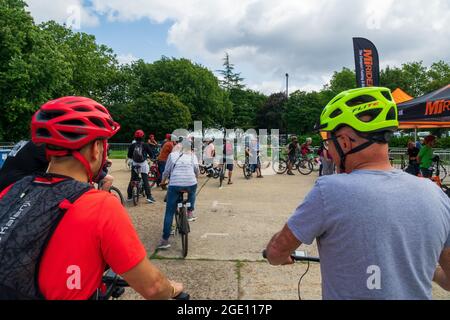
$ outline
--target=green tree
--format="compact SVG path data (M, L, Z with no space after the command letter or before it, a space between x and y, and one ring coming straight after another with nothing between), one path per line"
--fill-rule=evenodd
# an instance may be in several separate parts
M442 88L446 85L450 84L450 64L446 63L443 61L438 61L440 62L433 63L429 69L428 68L427 74L429 81L426 86L426 91L429 92Z
M128 105L116 105L110 108L113 116L121 125L121 129L113 141L128 141L132 139L132 135L136 130L141 129L147 134L152 133L157 134L157 138L161 139L165 133L173 132L176 129L189 129L192 124L191 114L188 107L181 102L175 95L162 92L155 92L153 93L145 94L138 98L132 103Z
M239 128L245 130L255 127L256 123L256 115L258 110L263 106L267 99L266 96L258 92L247 89L248 90L234 89L229 90L230 95L230 99L233 105L233 116L232 120L229 124L229 128Z
M286 133L286 120L284 115L286 111L286 105L287 99L285 93L281 92L270 95L267 100L263 105L257 112L256 117L256 124L258 129L279 129L281 133Z
M164 92L171 93L177 96L183 104L189 107L193 120L202 120L204 126L224 126L224 119L231 118L231 109L224 92L219 86L218 80L211 71L200 65L192 63L189 59L179 59L163 57L162 59L151 64L146 64L141 61L133 66L135 74L138 78L138 83L135 87L132 94L133 98L139 98L143 93L150 92Z
M223 63L224 69L222 70L218 70L218 71L221 75L223 79L219 81L222 88L228 91L234 89L243 89L246 87L241 83L244 79L240 77L241 73L235 73L234 70L234 64L231 64L230 61L228 53L225 53L225 56L223 60L225 62Z
M330 92L330 94L334 96L343 91L351 89L356 88L356 79L355 72L349 69L344 67L341 71L334 73L330 80L329 84L324 86L324 90Z
M291 94L286 107L287 110L285 115L288 133L293 133L300 135L312 132L315 124L318 121L324 106L320 93L314 92L295 91Z
M43 103L58 96L60 92L68 92L71 88L70 79L66 76L71 74L70 67L62 53L57 50L57 45L47 33L43 33L39 28L35 26L31 17L25 10L25 2L16 0L0 0L0 104L2 108L0 115L0 140L8 140L13 141L20 138L27 138L29 134L29 125L32 114Z

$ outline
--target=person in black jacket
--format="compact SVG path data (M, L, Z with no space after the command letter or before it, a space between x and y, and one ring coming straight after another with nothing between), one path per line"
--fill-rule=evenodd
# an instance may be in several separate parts
M131 182L139 180L138 171L142 178L144 189L147 199L147 203L152 203L156 202L151 193L151 189L149 185L148 178L148 174L150 169L147 160L151 154L151 149L149 145L143 142L143 139L145 135L142 130L137 130L135 133L135 142L130 145L128 151L127 157L132 160L132 164L131 177L129 185L127 191L127 201L132 201L132 189Z
M32 141L21 141L16 144L11 152L8 156L4 164L0 170L0 192L12 184L27 176L37 173L46 173L49 163L46 157L45 149L44 145L37 146Z

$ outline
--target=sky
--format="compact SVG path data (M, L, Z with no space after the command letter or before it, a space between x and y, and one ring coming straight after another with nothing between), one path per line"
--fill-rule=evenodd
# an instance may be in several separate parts
M221 69L225 52L229 54L231 62L244 79L244 83L248 88L268 94L285 90L285 74L289 73L289 91L302 90L320 90L329 80L334 71L338 71L345 67L354 69L352 37L364 37L370 39L378 47L381 68L392 66L399 66L403 63L422 60L427 67L438 60L450 61L450 0L444 0L265 0L26 0L31 14L37 23L52 20L65 24L73 29L95 35L99 43L106 44L114 50L122 64L139 59L152 62L164 56L190 59L205 66L218 76L216 70Z

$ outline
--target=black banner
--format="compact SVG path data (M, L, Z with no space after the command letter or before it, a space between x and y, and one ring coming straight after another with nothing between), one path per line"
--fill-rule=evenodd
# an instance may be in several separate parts
M364 38L353 38L354 52L355 60L355 64L357 87L362 87L379 86L379 59L378 52L374 44L370 41Z

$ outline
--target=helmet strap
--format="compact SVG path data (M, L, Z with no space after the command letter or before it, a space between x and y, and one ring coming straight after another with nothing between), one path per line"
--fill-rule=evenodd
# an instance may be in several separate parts
M341 147L337 140L337 136L333 132L331 136L331 137L340 158L340 168L342 173L345 173L345 163L347 155L353 154L361 151L367 148L376 142L375 140L370 139L366 137L362 137L360 134L357 135L365 139L369 139L368 141L350 150L349 152L345 153L344 152Z
M88 180L90 184L97 183L99 178L101 174L101 171L104 166L106 162L107 154L107 142L106 140L102 140L103 144L103 148L102 161L100 168L96 176L94 177L93 178L93 173L90 165L86 158L78 151L76 150L72 151L71 154L74 158L81 162L82 164L85 168L88 175Z

